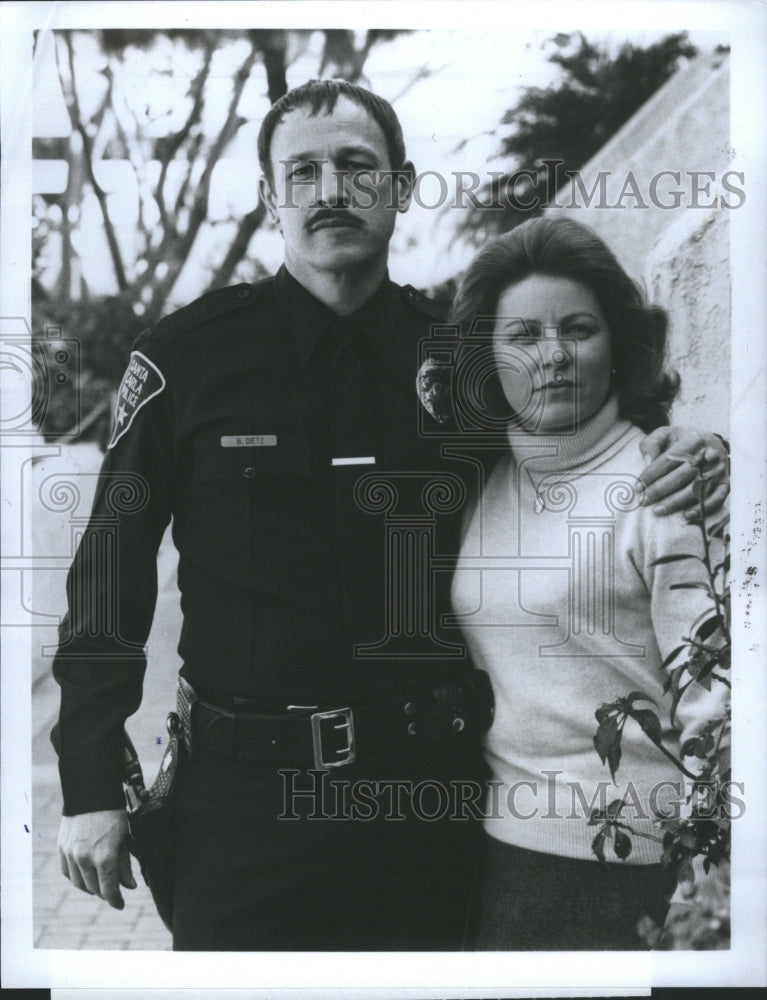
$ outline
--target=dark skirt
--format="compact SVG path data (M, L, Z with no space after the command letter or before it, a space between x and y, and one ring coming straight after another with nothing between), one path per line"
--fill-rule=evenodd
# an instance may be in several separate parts
M668 908L668 879L660 865L633 865L574 859L532 851L507 844L486 835L479 902L473 920L474 928L469 943L470 950L496 950L515 951L646 950L647 946L637 932L638 922L647 914L662 925Z

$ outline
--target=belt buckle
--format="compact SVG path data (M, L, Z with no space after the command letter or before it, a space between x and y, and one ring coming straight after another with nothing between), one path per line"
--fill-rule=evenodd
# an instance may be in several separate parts
M313 752L315 768L319 770L327 770L353 763L356 759L355 736L352 711L350 707L333 710L313 713L310 718L312 731ZM333 729L346 731L345 746L335 751L336 755L343 755L341 760L325 761L323 752L322 723L333 720L342 720Z

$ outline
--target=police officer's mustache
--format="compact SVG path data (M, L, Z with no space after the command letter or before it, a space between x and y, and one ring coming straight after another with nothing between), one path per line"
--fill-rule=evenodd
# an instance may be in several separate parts
M356 217L345 207L341 206L336 208L321 208L314 212L310 217L307 224L307 228L312 231L317 229L339 227L350 227L359 228L361 224L360 220Z

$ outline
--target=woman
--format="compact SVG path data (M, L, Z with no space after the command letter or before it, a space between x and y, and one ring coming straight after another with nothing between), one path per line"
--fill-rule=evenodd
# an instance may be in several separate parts
M470 395L489 404L491 426L504 426L509 445L486 482L469 518L453 584L453 604L477 666L490 672L496 699L495 720L486 737L486 756L493 774L485 814L487 845L475 948L521 950L636 949L644 946L635 931L638 920L647 913L662 922L668 907L654 813L681 806L685 793L679 772L631 719L622 731L622 758L613 783L593 744L595 709L637 690L656 701L662 724L663 743L673 751L722 710L722 685L690 687L677 712L678 733L671 725L660 666L710 603L702 589L669 589L672 584L700 578L700 564L692 560L655 562L668 553L701 552L700 530L679 514L659 519L642 503L638 477L644 467L639 445L646 433L666 423L679 379L663 370L666 313L648 305L605 244L589 229L568 219L533 219L485 247L470 266L455 301L454 319L469 342L480 333L478 350L487 349L494 374L469 349L470 367L483 384L472 386ZM606 863L597 860L592 848L596 827L587 824L591 810L626 797L621 816L634 830L631 853L623 861L605 844ZM486 349L481 346L482 317L492 317Z

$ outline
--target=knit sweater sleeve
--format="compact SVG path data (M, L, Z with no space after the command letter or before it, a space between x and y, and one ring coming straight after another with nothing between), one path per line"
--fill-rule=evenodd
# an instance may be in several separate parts
M715 603L708 587L708 575L704 561L706 550L700 525L691 525L679 514L659 518L643 507L639 516L642 539L639 546L641 557L637 566L649 591L653 625L662 660L672 657L664 669L671 673L690 658L691 650L685 643L703 623L716 615ZM703 732L708 724L724 718L730 693L728 685L718 680L717 676L727 676L719 666L712 673L709 687L691 678L687 669L680 676L682 685L687 684L672 721L679 734L679 748L684 748L687 741ZM694 858L695 892L691 894L688 887L680 885L672 903L691 903L694 899L713 906L722 898L720 886L727 882L728 866L712 867L707 875L703 869L701 856ZM724 558L724 544L721 539L708 538L709 564L720 569L716 582L718 589L722 587L721 569ZM704 762L693 755L687 755L681 759L689 772L699 773ZM707 645L721 645L723 639L718 629L706 638ZM714 737L720 727L714 725ZM688 804L682 814L690 810Z
M649 592L653 627L662 660L670 659L664 670L671 672L689 658L690 650L685 642L706 620L716 617L715 602L709 591L708 575L704 561L706 550L700 526L688 523L680 514L657 518L648 507L639 511L640 540L635 553L635 564ZM680 700L673 722L679 733L680 745L701 732L706 723L724 714L729 688L714 678L708 687L694 680L686 670L681 677L681 684L690 682ZM724 558L724 545L721 539L711 538L708 542L711 567L721 566ZM708 644L719 644L718 631L706 640ZM721 587L721 572L716 583ZM721 675L721 670L714 670L714 675Z

